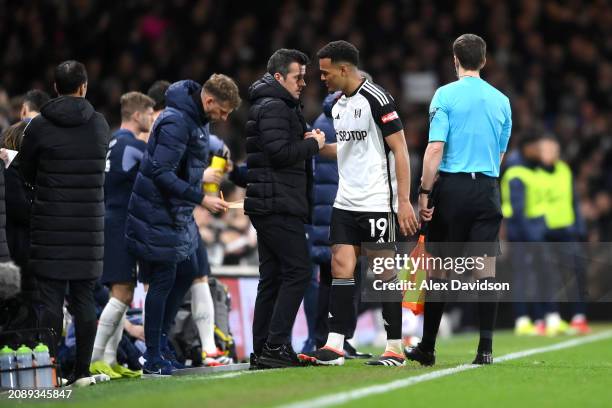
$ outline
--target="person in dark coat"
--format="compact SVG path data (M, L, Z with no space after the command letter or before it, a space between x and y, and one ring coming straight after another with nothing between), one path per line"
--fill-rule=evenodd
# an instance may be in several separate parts
M7 159L4 175L5 180L6 216L6 236L11 260L19 267L22 273L21 278L21 288L24 293L30 293L34 288L33 276L27 274L26 264L29 253L29 239L30 233L29 229L31 205L33 197L33 190L24 180L19 168L18 160L13 160L9 166L8 157L4 157L5 149L20 151L23 133L27 123L24 121L20 121L3 131L1 145L3 151L0 155L3 159Z
M290 337L295 318L312 272L308 251L304 224L309 222L311 202L311 159L325 142L325 135L321 132L308 132L301 110L299 97L305 86L304 77L308 57L298 50L279 49L268 60L267 73L249 88L249 98L252 103L246 125L247 175L247 185L244 209L257 231L260 275L253 322L253 352L250 363L256 368L299 366L300 362L291 346Z
M233 80L225 75L215 74L202 86L191 80L180 81L171 85L166 92L166 107L156 120L136 179L128 206L128 213L125 230L127 247L138 259L147 261L149 287L145 302L145 335L147 348L143 376L170 376L176 366L172 364L173 359L164 359L161 355L168 356L167 334L185 294L190 287L198 267L196 252L199 241L199 232L192 213L196 205L201 205L214 213L228 208L228 203L214 196L205 196L202 190L202 176L208 160L209 144L209 122L226 121L228 116L240 103L237 86Z
M31 242L28 270L37 277L40 300L43 305L40 326L54 329L57 341L61 338L63 317L62 307L67 288L70 308L75 320L77 351L75 369L72 380L81 385L96 383L89 373L89 367L96 330L96 314L93 293L95 282L102 272L104 244L104 180L105 158L110 137L109 127L103 115L95 111L93 107L85 98L87 87L87 73L84 65L76 61L65 61L55 68L55 88L59 96L45 104L41 109L41 114L32 119L25 130L21 149L17 157L25 181L33 185L35 190L30 222Z
M6 225L5 194L5 180L4 175L6 163L2 159L0 162L0 301L8 299L20 292L20 281L19 268L11 261L8 248L5 229Z
M27 260L29 253L29 230L31 207L33 196L33 191L30 185L25 182L19 168L19 161L15 160L5 169L6 207L7 222L6 227L7 240L10 256L13 261L25 273ZM23 137L23 133L27 123L21 120L4 131L1 144L2 149L8 149L17 151L21 150L21 145Z

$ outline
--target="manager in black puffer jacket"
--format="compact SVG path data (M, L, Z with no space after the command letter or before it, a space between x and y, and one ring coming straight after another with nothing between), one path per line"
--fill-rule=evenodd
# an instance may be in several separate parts
M247 144L247 187L244 208L257 231L260 266L260 279L254 313L253 330L253 353L250 363L261 368L293 366L300 364L290 344L291 330L311 274L311 269L304 224L309 218L311 179L311 159L325 142L324 133L307 133L306 123L301 112L299 97L306 84L304 80L305 69L308 59L301 51L281 49L273 54L268 62L267 73L252 85L249 91L251 106L246 127Z
M97 112L85 98L87 87L87 73L84 66L76 61L65 61L55 68L55 89L60 96L43 105L40 115L31 120L25 130L20 152L17 157L22 172L26 181L34 186L35 191L30 224L31 238L28 268L37 278L43 311L40 326L54 329L58 341L61 335L63 318L62 307L67 287L70 312L74 315L76 330L77 354L73 380L82 379L88 382L90 361L96 329L96 313L93 293L96 279L101 275L104 244L104 180L105 158L110 137L109 127L103 116Z

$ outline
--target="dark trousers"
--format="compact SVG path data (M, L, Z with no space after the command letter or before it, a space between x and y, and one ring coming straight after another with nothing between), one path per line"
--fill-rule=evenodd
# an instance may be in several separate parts
M149 288L145 300L145 336L147 349L145 359L152 362L161 359L161 353L167 345L167 335L186 293L189 289L195 277L198 266L197 256L195 252L181 263L155 262L149 262Z
M317 312L319 285L317 269L313 265L313 269L310 280L305 293L303 302L304 306L304 313L305 313L308 330L308 337L307 342L312 342L314 345L316 334Z
M56 280L37 277L37 284L39 292L39 297L42 308L40 318L40 328L52 328L55 333L56 347L61 340L63 321L63 304L67 293L69 312L73 315L75 326L76 348L76 360L74 373L77 378L89 376L89 370L97 326L96 308L94 296L95 279L89 280Z
M300 218L286 215L271 215L267 216L251 216L252 223L257 230L260 274L254 313L253 328L253 347L255 353L260 354L266 341L271 344L285 344L291 342L291 333L297 313L312 274L312 269L307 246L306 234L303 222Z

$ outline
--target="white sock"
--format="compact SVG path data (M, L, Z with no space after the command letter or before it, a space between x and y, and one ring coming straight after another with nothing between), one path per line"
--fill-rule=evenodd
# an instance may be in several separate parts
M147 293L145 290L144 294L144 298L142 304L142 310L141 314L142 324L144 328L145 322L145 311L146 297Z
M111 297L103 310L98 323L92 356L92 362L98 361L103 359L104 351L109 340L114 333L116 329L128 307L128 306L117 299L113 297Z
M400 339L393 339L391 340L387 340L387 343L385 351L386 352L388 351L396 354L403 355L402 340Z
M343 351L344 341L345 336L342 334L330 332L328 335L328 338L326 343L325 346L332 348L339 351Z
M554 313L548 313L545 318L547 328L548 327L554 327L559 325L561 321L560 313L556 312L552 312Z
M105 362L112 366L117 363L116 359L118 346L122 338L124 329L124 323L126 314L124 313L112 336L109 339L106 345L104 352L103 358Z
M202 345L202 350L208 354L216 354L217 348L214 339L214 305L208 282L199 282L191 285L191 308L193 320L197 327Z

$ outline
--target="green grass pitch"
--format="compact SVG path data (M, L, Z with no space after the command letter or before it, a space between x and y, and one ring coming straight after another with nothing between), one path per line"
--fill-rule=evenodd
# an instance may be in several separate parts
M169 379L119 380L83 389L76 389L69 400L60 401L8 400L6 393L0 397L0 407L78 407L97 408L218 407L270 407L296 402L312 402L315 398L347 392L444 369L471 362L474 356L477 340L476 335L460 335L448 340L439 341L436 367L424 369L412 363L405 367L366 367L361 360L351 360L343 367L318 367L179 377ZM608 338L559 350L546 352L457 373L374 395L366 395L337 406L352 407L384 407L393 405L411 407L513 407L599 407L612 406L612 338ZM514 352L542 347L582 337L532 338L518 338L507 332L496 332L494 356L500 356ZM595 333L611 330L611 326L596 326Z

